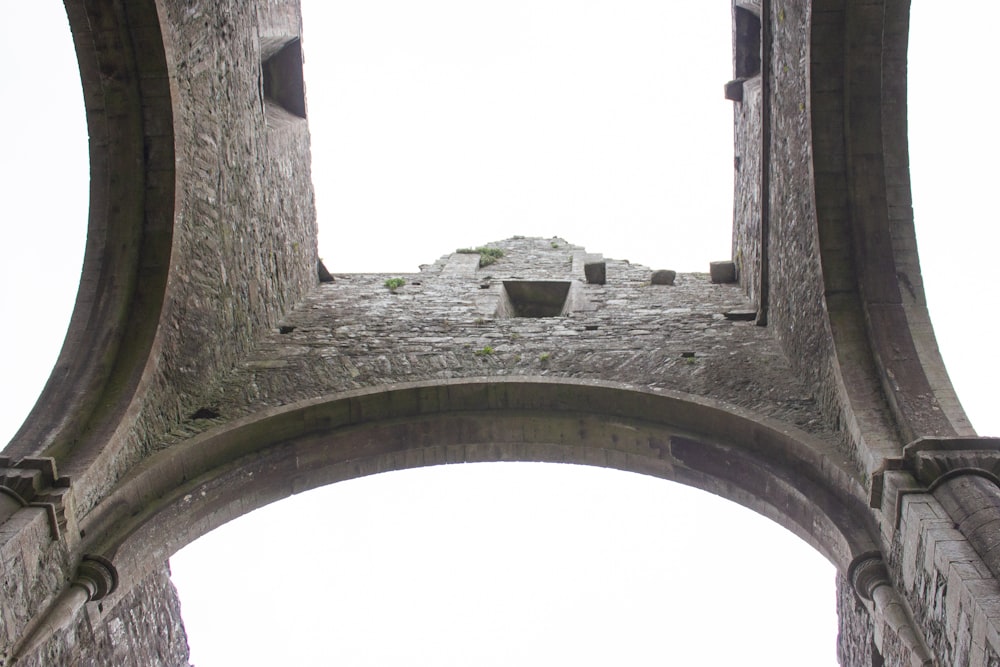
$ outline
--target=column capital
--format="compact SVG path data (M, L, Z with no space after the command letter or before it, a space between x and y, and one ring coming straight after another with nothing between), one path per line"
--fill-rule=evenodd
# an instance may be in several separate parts
M899 497L908 493L930 493L942 482L955 476L974 475L984 477L1000 487L1000 438L982 437L927 437L918 439L904 446L901 457L887 458L880 469L872 475L869 501L872 508L883 508L883 495L887 492L893 494L888 499L890 509L896 512L896 525L898 525Z
M116 590L119 578L116 568L109 559L97 555L89 554L84 556L77 570L76 577L72 583L86 589L88 593L88 601L99 601Z
M877 552L870 552L857 557L851 564L848 570L848 578L857 594L866 601L872 601L875 589L883 585L893 586L888 571L881 553Z
M16 461L7 456L0 456L0 492L13 497L25 507L39 507L46 510L53 539L59 539L67 524L65 498L70 486L70 477L58 475L55 459L48 457L26 457Z
M910 443L904 447L902 459L906 469L913 473L914 477L930 490L944 480L957 475L970 474L985 477L1000 486L1000 438L982 437L968 438L956 437L954 438L921 438Z
M911 658L911 665L928 666L935 664L931 652L914 619L912 611L906 601L895 588L881 552L873 551L861 555L854 559L848 570L848 577L856 593L861 597L876 623L880 619L888 629L897 636L903 645L909 649ZM875 624L874 631L876 645L883 651L886 631Z

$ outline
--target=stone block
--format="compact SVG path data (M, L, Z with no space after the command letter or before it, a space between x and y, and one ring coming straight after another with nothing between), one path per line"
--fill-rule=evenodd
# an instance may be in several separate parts
M743 89L744 79L740 78L727 82L724 86L724 93L725 99L736 102L742 102L743 98Z
M676 277L676 272L672 270L657 270L652 273L651 280L651 284L656 285L673 285Z
M737 280L735 263L730 260L725 261L716 261L710 263L710 275L712 283L733 283Z

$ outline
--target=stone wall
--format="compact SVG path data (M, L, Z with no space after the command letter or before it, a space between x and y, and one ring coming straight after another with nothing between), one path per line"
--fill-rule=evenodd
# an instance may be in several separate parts
M894 535L890 558L897 579L917 621L923 629L929 645L943 664L958 666L973 665L1000 665L1000 637L992 621L1000 607L1000 585L949 515L932 494L911 493L903 496L900 511L900 524Z
M157 355L147 369L148 382L131 419L119 425L120 452L104 451L109 467L96 470L78 507L84 513L128 466L139 460L161 433L197 409L188 400L208 379L228 369L251 348L259 332L267 329L316 282L315 214L310 173L309 133L306 121L277 110L269 114L261 89L261 34L290 32L279 39L297 39L301 28L297 2L176 2L164 0L161 18L167 50L172 56L175 143L177 147L177 185L174 237L166 304L160 320ZM258 25L259 20L276 17L279 26Z
M115 0L66 3L81 62L88 65L83 77L92 141L92 173L101 176L93 196L90 230L95 238L114 227L105 216L127 217L124 226L142 238L113 238L104 246L88 245L87 267L112 287L97 285L97 300L82 299L73 318L87 326L92 338L69 337L64 358L92 359L109 379L74 383L73 377L57 372L49 383L70 396L87 396L77 414L64 414L58 403L39 405L32 417L40 433L61 419L79 422L51 451L44 439L25 436L5 449L15 461L24 456L56 456L62 473L72 480L71 491L63 496L68 525L57 535L38 508L20 509L0 530L0 596L3 600L0 656L72 579L82 533L76 524L128 470L196 409L191 398L206 384L230 371L264 333L316 283L316 234L307 122L263 97L260 74L270 48L296 40L302 32L297 0L156 0L155 7ZM90 626L80 626L48 642L38 664L183 664L187 655L175 601L164 574L161 579L133 584L108 615L95 614L96 602L86 606ZM132 127L140 158L107 167L100 150L106 128ZM142 246L130 276L118 269L122 245ZM160 55L164 73L142 69L149 53ZM104 308L100 299L109 290L130 294ZM122 343L102 347L80 346L81 341L117 339ZM135 328L150 332L148 339L130 335ZM118 103L128 94L136 95L136 104ZM114 81L111 92L100 85ZM106 207L102 187L110 193Z
M176 591L170 580L169 568L165 565L136 585L111 608L96 604L89 605L76 624L60 633L33 655L26 656L17 663L19 667L104 667L108 665L132 665L144 667L188 667L188 647Z
M353 389L413 381L488 376L544 376L613 381L640 388L671 390L713 398L796 426L825 439L831 438L811 395L769 333L753 323L754 308L736 284L712 284L706 274L678 274L674 285L650 285L650 268L606 258L607 284L586 284L583 273L584 260L596 257L560 239L514 239L491 244L505 253L496 263L479 269L476 255L451 254L411 275L365 274L343 275L309 293L218 387L201 395L202 419L189 419L169 440L186 438L203 429L267 408ZM506 279L569 281L572 310L563 317L534 318L498 316ZM392 292L384 282L396 276L407 282Z
M811 140L808 91L809 72L807 55L811 11L808 3L777 0L771 4L771 13L767 19L773 36L773 56L770 73L770 135L769 208L770 230L768 238L770 263L769 278L770 292L768 322L798 371L816 388L825 412L835 421L842 409L831 386L835 383L831 376L834 354L824 308L823 279L820 261L813 196Z
M164 565L136 584L124 595L112 598L112 607L97 603L88 605L75 624L52 637L34 653L23 656L17 664L26 667L47 667L53 665L98 667L111 664L174 667L187 666L188 650L176 592L169 579L169 572ZM33 610L44 608L51 600L51 594L72 578L71 557L64 542L51 539L49 517L43 508L24 508L0 526L0 632L0 665L6 664L10 648L31 619Z
M761 221L761 141L761 121L762 105L760 76L743 83L742 100L734 103L735 133L734 165L735 171L733 241L733 259L737 266L740 283L751 301L759 305L761 300L761 242L762 238Z
M51 538L50 525L45 511L41 508L23 508L0 526L0 625L0 664L5 664L3 659L8 657L7 652L29 622L34 611L42 607L50 597L66 581L70 579L71 568L69 551L64 544Z
M843 576L838 574L837 581L838 639L837 656L840 664L846 666L864 666L881 667L877 659L881 657L874 648L873 629L869 614L855 593L852 584Z
M651 285L648 268L606 259L607 282L585 280L584 266L602 258L559 239L512 239L494 245L504 257L482 268L477 253L453 253L411 275L341 275L331 284L317 285L316 235L304 97L293 105L296 86L276 91L272 67L286 84L300 84L297 58L301 21L296 0L66 1L82 60L96 180L87 266L65 360L87 359L52 375L53 402L43 400L2 460L5 483L23 482L25 456L52 473L27 501L13 492L0 507L0 664L75 577L87 552L113 561L121 534L149 538L116 566L132 578L115 594L84 606L21 664L185 664L187 654L177 601L161 563L172 538L193 521L218 525L221 508L205 507L202 517L181 508L158 525L148 517L185 483L189 465L216 465L199 484L224 486L239 469L237 453L194 450L220 433L236 442L272 415L259 438L280 437L284 424L273 408L370 388L391 402L395 385L416 381L444 392L461 380L551 377L588 390L605 384L669 394L705 425L722 415L744 419L734 437L755 444L742 423L763 423L791 443L752 471L703 443L677 438L678 452L701 456L698 482L732 484L750 501L769 485L779 502L770 515L807 507L794 522L812 536L824 509L837 514L830 523L851 534L838 562L844 569L852 556L884 564L890 611L868 612L841 580L841 659L847 664L905 664L928 647L944 665L998 665L998 581L957 524L906 466L900 446L918 435L971 434L940 365L919 294L901 305L896 280L920 285L911 237L902 100L904 65L907 4L902 0L767 0L737 4L762 16L762 78L746 82L735 113L737 154L734 253L743 286L714 284L704 274L677 275L673 285ZM517 317L519 288L543 300L566 295L551 317ZM989 465L996 446L979 442L971 466ZM861 485L891 477L892 488L865 498ZM838 493L829 506L813 498L831 479ZM179 478L166 490L146 481L166 471ZM698 397L709 398L714 409L692 413ZM313 414L315 433L323 432L325 415Z

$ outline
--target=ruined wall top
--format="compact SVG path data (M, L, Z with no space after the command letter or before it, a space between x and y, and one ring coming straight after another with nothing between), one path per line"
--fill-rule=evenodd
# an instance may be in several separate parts
M754 307L735 283L714 283L708 273L678 273L668 284L652 284L653 270L624 260L607 259L558 238L514 238L485 245L484 252L453 252L411 274L340 274L313 290L218 386L200 396L201 418L186 420L181 436L262 409L344 391L418 381L490 376L539 376L602 380L644 389L676 391L715 399L806 430L826 439L832 439L806 386L800 383L789 362L767 330L753 324ZM587 281L586 264L603 266L604 283Z

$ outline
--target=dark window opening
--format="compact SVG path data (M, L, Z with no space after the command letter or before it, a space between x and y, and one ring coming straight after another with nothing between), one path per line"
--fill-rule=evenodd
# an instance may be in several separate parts
M505 297L500 313L514 317L529 317L533 318L561 316L565 310L571 282L565 281L511 281L503 281Z
M735 76L737 80L750 78L759 74L761 69L761 27L760 18L750 10L742 7L734 7L735 39L734 53L735 67Z
M279 106L289 113L300 118L306 118L301 46L300 40L293 39L282 46L262 62L262 86L265 99Z

